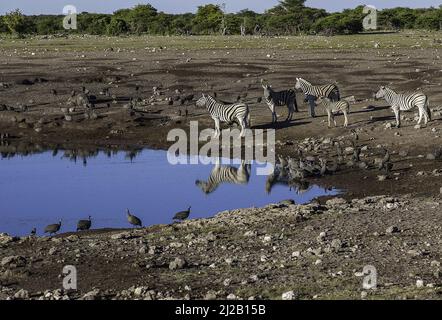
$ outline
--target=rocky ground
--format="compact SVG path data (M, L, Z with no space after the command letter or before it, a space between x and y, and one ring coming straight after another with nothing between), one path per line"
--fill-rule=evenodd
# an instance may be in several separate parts
M378 196L348 201L341 198L330 199L323 204L316 202L306 205L294 205L287 201L262 208L222 212L212 219L188 221L182 223L134 230L107 230L63 235L50 238L13 238L1 235L0 295L2 299L202 299L379 299L438 299L442 298L441 263L442 242L441 235L441 198L418 199L411 196L392 197ZM77 266L78 291L62 291L62 268L67 265ZM367 265L375 266L377 273L377 288L370 290L363 289L362 270Z
M279 299L286 292L294 291L284 296L303 299L322 298L440 298L440 211L442 162L441 155L442 70L440 64L441 34L410 34L328 38L312 37L259 39L245 40L243 49L236 41L202 38L185 41L181 38L75 39L0 40L0 150L3 157L54 149L67 150L72 157L93 155L98 148L109 150L168 147L167 134L173 127L188 130L190 121L198 121L200 129L214 126L206 111L194 107L200 92L215 93L221 101L242 100L250 104L254 129L272 129L270 111L259 99L263 93L259 81L266 78L276 89L293 87L295 77L303 77L316 83L337 82L343 96L353 96L349 127L327 129L324 112L320 107L316 119L309 118L302 96L298 95L299 111L292 122L277 124L277 155L339 162L338 169L329 174L308 176L309 181L327 187L336 187L346 191L342 200L304 206L284 205L222 213L213 219L127 231L104 230L46 238L13 239L5 235L1 239L1 298L88 298L254 298ZM429 95L433 119L427 126L416 126L415 112L404 113L402 129L392 127L392 114L386 103L372 99L380 85L389 85L398 91L423 90ZM60 292L62 267L68 264L78 266L79 292ZM361 278L355 276L367 263L377 267L379 278L377 291L363 291ZM378 165L387 150L391 154L391 171L379 170ZM335 144L340 143L344 153L340 158ZM287 110L279 107L278 114L282 120ZM353 159L355 149L360 150L360 160Z

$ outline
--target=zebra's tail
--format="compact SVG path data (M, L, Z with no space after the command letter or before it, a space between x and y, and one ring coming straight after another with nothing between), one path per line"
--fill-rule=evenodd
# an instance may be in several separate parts
M251 115L250 111L248 111L247 116L247 123L250 130L252 128L251 119Z

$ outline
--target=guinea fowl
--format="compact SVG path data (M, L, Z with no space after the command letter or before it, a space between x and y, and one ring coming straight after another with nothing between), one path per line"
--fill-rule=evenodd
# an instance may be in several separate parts
M179 212L175 214L174 218L172 219L175 220L180 220L182 221L188 218L190 214L191 206L189 206L188 210Z
M129 209L127 209L127 216L128 222L134 226L137 226L142 227L142 222L139 218L135 216L130 213Z
M55 234L59 231L61 227L62 221L60 220L58 224L53 224L46 226L45 230L44 228L44 233L49 233L50 235Z
M91 226L91 217L90 215L88 220L79 220L77 224L77 231L82 231L89 230Z

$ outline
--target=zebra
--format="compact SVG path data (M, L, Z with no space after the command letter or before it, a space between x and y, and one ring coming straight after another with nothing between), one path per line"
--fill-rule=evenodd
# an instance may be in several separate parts
M264 80L261 80L261 83L264 90L264 99L272 113L272 123L277 123L277 115L275 109L276 106L282 106L286 105L288 109L288 115L286 121L292 120L293 113L298 111L296 96L296 92L291 89L277 92L273 90L271 86L267 84L264 84Z
M237 168L233 166L221 166L219 163L215 164L207 181L196 180L195 185L199 187L205 194L209 194L214 192L220 185L224 183L241 184L248 184L250 178L251 170L251 164L246 164L246 162L242 161L240 166Z
M296 78L295 90L302 90L306 97L313 96L318 98L321 97L325 97L330 99L333 101L340 101L340 92L338 87L334 84L330 84L315 86L306 80L300 78Z
M401 94L397 93L388 87L382 86L375 96L376 99L380 99L384 98L390 105L395 115L397 128L401 126L400 111L406 111L410 110L415 107L418 107L419 111L419 117L418 124L422 123L422 118L425 117L425 126L431 119L431 112L429 106L429 100L427 96L421 92L417 92L409 94Z
M348 126L348 118L347 114L348 114L350 110L350 106L349 102L345 100L341 100L336 102L332 102L329 98L321 98L321 97L317 99L317 101L318 105L322 103L322 104L326 110L328 117L328 128L332 127L331 126L331 120L333 120L335 127L337 126L335 118L333 112L336 112L341 111L344 115L345 120L344 124L344 128Z
M241 137L244 137L246 128L247 130L250 126L250 114L248 105L243 103L236 103L228 105L223 104L217 102L214 98L209 95L202 94L202 96L196 103L197 107L206 107L215 123L215 132L214 137L219 137L221 131L220 128L220 122L225 122L229 124L229 125L237 121L241 127Z

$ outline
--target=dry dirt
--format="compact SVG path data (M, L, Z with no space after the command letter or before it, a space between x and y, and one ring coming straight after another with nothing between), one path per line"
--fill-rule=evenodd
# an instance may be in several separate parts
M5 134L0 147L3 156L59 148L83 149L106 148L167 148L166 134L172 128L188 129L190 121L198 121L201 129L214 126L204 110L194 107L195 99L202 93L216 93L219 100L231 102L241 99L250 103L253 128L272 128L270 110L256 99L263 95L259 79L266 79L277 89L294 87L296 77L303 77L317 83L337 82L343 96L355 96L356 102L351 107L349 128L327 128L325 112L318 106L316 119L309 118L302 94L298 94L299 111L291 123L284 123L286 109L278 108L277 153L296 157L300 148L307 154L336 159L334 147L315 148L329 138L350 146L354 138L353 129L358 135L357 145L362 148L362 160L371 163L387 149L392 154L393 170L385 181L378 181L379 170L343 167L337 174L313 179L314 183L347 191L343 196L347 200L378 195L399 197L391 201L400 205L387 213L373 206L353 214L344 209L315 214L300 222L293 218L297 209L262 209L267 215L246 227L252 231L259 231L257 237L272 234L272 242L249 247L243 241L244 225L231 222L237 218L232 214L227 214L231 219L212 220L134 231L135 239L119 242L119 249L107 257L93 254L87 243L93 239L105 244L109 233L93 233L67 244L69 253L76 248L80 249L76 265L89 276L80 285L82 294L94 288L121 290L142 285L161 293L157 298L168 296L185 297L185 284L193 288L188 293L191 298L204 298L210 283L215 283L216 298L225 298L230 292L239 297L279 298L282 291L293 288L301 298L326 297L360 297L359 280L352 275L366 263L377 264L385 277L380 295L390 298L410 297L439 298L437 278L432 270L440 259L440 205L442 161L426 157L441 147L442 71L438 48L385 48L282 50L229 48L172 50L158 48L153 52L142 49L124 50L36 50L36 54L0 47L0 109L0 133ZM11 282L0 282L6 292L24 287L32 293L58 287L52 282L72 256L46 256L50 247L64 246L65 242L21 240L5 246L0 256L21 255L26 258L25 270ZM420 129L415 128L414 112L404 113L405 119L400 129L385 127L394 118L385 101L374 101L373 95L381 85L389 85L398 91L423 90L429 95L434 120ZM298 261L291 258L292 250L308 250L320 232L326 232L349 243L344 252L333 254L331 258ZM96 97L92 112L78 106L71 112L63 110L73 90L80 93L82 85ZM176 255L184 255L191 265L183 271L168 271L169 261ZM137 252L144 245L168 248L166 256L139 256ZM209 266L223 264L220 252L225 252L239 260L219 269ZM435 288L415 290L416 278L428 278ZM189 244L194 238L203 239L212 231L216 238L203 245ZM247 277L259 265L258 285L252 284ZM391 225L397 225L401 232L391 236L381 235ZM140 98L135 108L127 108L131 98ZM176 249L171 243L187 241ZM233 281L226 287L221 283L227 278ZM415 255L406 253L416 248L421 251ZM109 96L99 93L109 87ZM341 270L343 276L329 276ZM337 117L338 125L342 125L343 117ZM260 261L263 254L268 260Z

